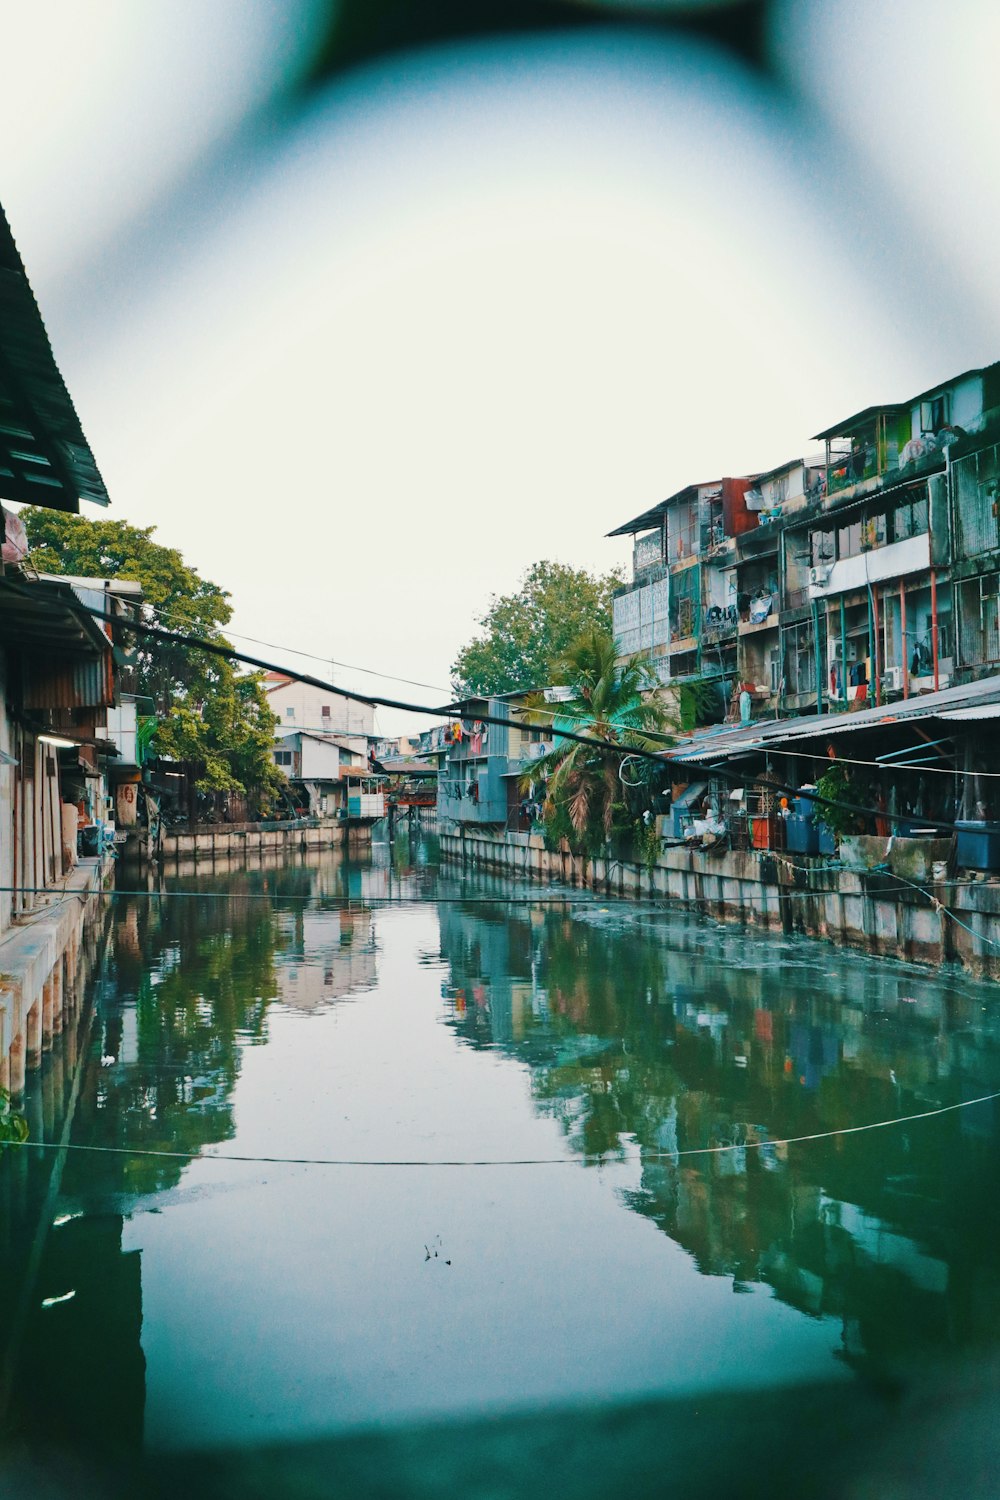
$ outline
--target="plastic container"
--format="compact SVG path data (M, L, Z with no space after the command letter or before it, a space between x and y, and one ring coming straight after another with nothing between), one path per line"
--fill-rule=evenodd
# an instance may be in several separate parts
M793 813L785 820L786 846L788 851L808 855L813 855L819 853L819 831L811 816Z
M956 823L957 833L957 864L962 868L984 870L1000 870L1000 823L979 821L960 821Z
M818 842L817 852L820 854L833 856L837 854L837 846L836 835L824 823L817 824Z

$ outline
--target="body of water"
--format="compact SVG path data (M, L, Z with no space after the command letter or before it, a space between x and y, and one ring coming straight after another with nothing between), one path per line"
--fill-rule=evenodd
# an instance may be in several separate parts
M82 1034L47 1062L25 1105L34 1133L71 1149L8 1151L0 1164L7 1446L22 1454L56 1451L118 1461L237 1450L605 1405L828 1387L885 1390L947 1360L988 1358L996 1344L1000 1306L996 1101L854 1135L845 1128L931 1111L1000 1090L1000 1001L993 986L860 956L811 940L761 936L675 912L444 871L404 849L352 863L334 854L256 871L177 873L140 894L116 894Z

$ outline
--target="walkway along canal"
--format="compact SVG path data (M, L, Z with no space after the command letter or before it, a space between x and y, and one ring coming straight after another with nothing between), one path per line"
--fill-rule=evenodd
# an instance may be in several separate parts
M401 843L352 860L342 851L307 852L255 868L179 868L151 889L110 899L108 950L89 983L82 1026L58 1039L24 1098L34 1143L0 1157L0 1259L7 1380L3 1461L22 1477L49 1463L92 1464L127 1490L140 1464L149 1494L215 1477L206 1493L291 1494L311 1465L350 1494L393 1493L480 1494L502 1473L515 1493L551 1493L563 1451L576 1495L628 1481L637 1495L683 1480L686 1494L719 1493L737 1432L744 1473L729 1493L823 1493L899 1421L899 1398L945 1366L963 1377L1000 1346L997 1178L1000 1000L993 985L776 933L762 936L695 915L442 865Z

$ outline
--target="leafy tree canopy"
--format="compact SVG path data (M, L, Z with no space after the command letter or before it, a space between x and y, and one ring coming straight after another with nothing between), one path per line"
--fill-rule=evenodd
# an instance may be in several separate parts
M599 576L558 563L543 561L533 564L525 574L516 593L493 597L488 611L480 619L481 633L463 647L452 667L454 690L461 695L502 693L523 688L539 688L557 682L557 669L575 640L589 629L612 630L612 593L623 582L619 570Z
M615 832L635 837L646 826L642 814L649 811L658 769L646 759L629 763L639 774L623 782L619 771L629 750L660 751L670 742L671 715L649 666L639 657L618 666L612 632L593 626L578 637L557 667L556 681L573 687L573 696L557 705L556 716L540 694L527 700L528 721L550 726L554 736L553 750L535 762L522 783L526 791L539 777L545 782L544 821L550 839L566 837L576 852L596 853L605 847ZM621 755L577 741L558 738L560 728L621 747Z
M284 780L271 756L275 720L259 673L240 675L229 662L214 655L137 636L128 688L152 700L161 720L154 739L158 752L173 758L205 762L202 789L243 791L263 810L271 804ZM42 572L109 579L133 579L142 585L146 613L156 624L226 645L222 629L232 616L228 593L185 562L179 551L154 541L155 527L138 528L117 520L97 520L38 508L21 510L34 564Z

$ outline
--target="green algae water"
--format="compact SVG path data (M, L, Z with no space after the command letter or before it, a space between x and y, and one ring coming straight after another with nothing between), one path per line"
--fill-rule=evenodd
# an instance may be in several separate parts
M966 977L864 958L816 941L765 937L657 907L525 886L413 861L405 847L353 863L332 853L273 868L181 872L111 900L79 1034L63 1037L23 1102L34 1141L0 1159L4 1445L21 1463L56 1454L93 1465L172 1464L188 1454L242 1455L403 1432L451 1430L647 1403L741 1401L826 1388L865 1409L929 1368L991 1356L1000 1327L997 1105L991 1102L861 1134L824 1134L941 1108L1000 1090L1000 996Z

